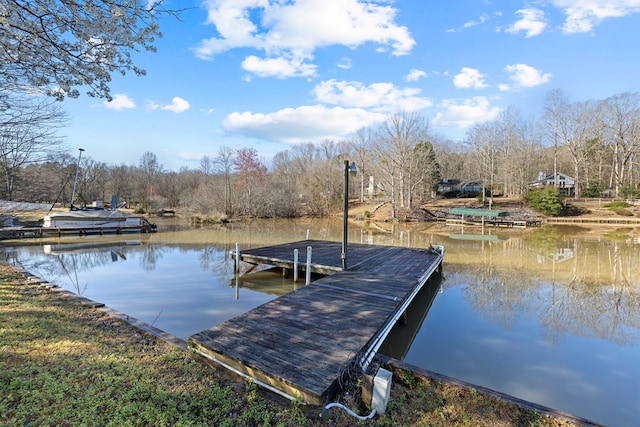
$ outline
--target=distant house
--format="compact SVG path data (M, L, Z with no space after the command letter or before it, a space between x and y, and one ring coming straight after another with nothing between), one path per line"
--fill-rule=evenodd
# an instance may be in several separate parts
M543 188L549 186L557 187L562 196L571 197L575 195L575 190L576 182L575 178L560 173L547 175L543 172L540 172L536 181L530 184L530 188Z
M457 179L450 179L446 178L437 183L437 193L440 194L450 193L455 191L459 191L460 183L461 185L461 180Z
M481 193L482 195L483 184L482 180L474 180L464 181L457 179L448 178L440 181L437 186L437 194L448 196L463 197L474 197Z

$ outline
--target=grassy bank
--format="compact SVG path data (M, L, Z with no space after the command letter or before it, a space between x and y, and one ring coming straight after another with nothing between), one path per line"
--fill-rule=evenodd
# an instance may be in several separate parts
M283 401L222 369L208 365L195 355L135 328L96 309L84 307L74 298L39 285L29 284L25 278L9 266L0 264L0 425L84 425L91 426L158 425L216 425L349 426L358 424L355 419L337 410L333 412L304 406L296 402ZM559 426L572 424L464 388L414 375L408 371L400 371L395 377L388 412L365 425L423 425Z

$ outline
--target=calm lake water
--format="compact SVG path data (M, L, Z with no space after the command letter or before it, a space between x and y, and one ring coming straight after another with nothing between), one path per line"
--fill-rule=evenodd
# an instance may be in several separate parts
M440 284L422 293L406 325L398 326L383 348L386 354L403 359L408 363L615 427L637 425L640 409L640 228L618 228L546 227L524 230L487 230L451 228L428 224L349 226L350 242L420 247L442 243L447 250ZM43 278L144 321L183 339L299 287L279 272L253 272L235 280L230 252L238 241L245 248L305 239L308 229L313 239L341 240L341 221L317 220L264 221L191 230L174 220L160 221L157 234L58 239L21 246L0 246L6 259Z

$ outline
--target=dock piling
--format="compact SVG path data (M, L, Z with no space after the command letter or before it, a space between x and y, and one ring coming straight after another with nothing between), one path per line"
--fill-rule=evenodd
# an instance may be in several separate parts
M235 273L238 273L240 269L240 246L239 242L236 242L235 255L235 264L234 269L235 267Z
M310 284L311 272L311 267L312 247L308 245L307 250L306 273L306 280L305 284L308 285Z
M298 263L299 259L298 248L294 249L294 254L293 273L293 280L295 284L298 280Z

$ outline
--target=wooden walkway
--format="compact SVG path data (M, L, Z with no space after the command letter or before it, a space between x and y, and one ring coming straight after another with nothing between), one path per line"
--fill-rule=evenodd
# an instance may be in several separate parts
M142 233L151 232L143 226L134 225L132 226L95 226L61 227L8 227L0 228L0 240L11 240L18 239L39 238L53 236L60 237L66 235L84 236L85 235L100 235L134 233Z
M306 239L298 242L241 251L241 261L292 268L293 262L293 250L299 249L300 268L305 269L307 245L313 247L311 271L332 274L221 324L195 334L188 339L190 347L206 357L288 396L300 396L306 403L323 404L333 397L341 382L354 372L366 370L389 332L422 287L441 266L444 250L352 244L348 244L348 271L341 271L341 243Z

